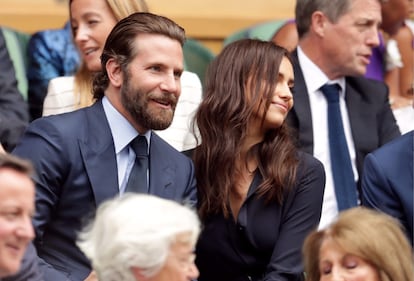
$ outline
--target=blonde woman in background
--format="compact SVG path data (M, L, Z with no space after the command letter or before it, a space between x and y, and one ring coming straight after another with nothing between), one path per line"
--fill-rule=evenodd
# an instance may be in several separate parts
M116 22L134 12L148 12L147 4L141 0L69 0L69 6L70 20L71 24L73 39L80 53L82 60L81 66L75 76L70 76L60 77L51 80L49 84L48 93L44 102L43 116L67 112L93 104L92 93L92 81L94 73L101 71L100 61L100 57L104 43L112 28ZM76 17L82 13L82 23ZM83 27L78 28L79 24Z
M135 12L148 12L148 6L144 0L69 0L70 19L74 41L80 53L82 62L81 67L74 77L69 76L55 78L50 81L43 109L43 116L68 112L90 105L94 102L92 94L92 79L95 73L101 71L100 57L107 37L112 29L118 21ZM202 97L201 81L197 75L185 70L181 77L181 95L175 111L174 118L170 127L165 130L157 132L162 138L179 151L191 149L196 146L194 135L190 129L190 121Z
M367 281L412 281L414 275L412 249L406 237L397 221L391 217L383 213L361 207L357 207L342 212L334 223L324 230L315 231L306 238L303 249L305 270L308 281L362 280Z

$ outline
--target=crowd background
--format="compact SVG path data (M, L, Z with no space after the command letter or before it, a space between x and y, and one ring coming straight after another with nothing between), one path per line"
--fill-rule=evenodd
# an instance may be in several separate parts
M250 1L246 0L230 0L226 1L214 0L197 1L187 0L167 1L169 0L150 0L148 4L150 11L160 14L166 15L185 28L187 36L199 40L208 48L216 54L221 50L223 40L227 37L241 29L267 21L278 19L283 20L294 16L295 0L275 0L271 1L265 0ZM12 27L21 31L32 33L40 30L52 28L61 28L68 18L67 1L43 0L2 0L0 4L0 25Z

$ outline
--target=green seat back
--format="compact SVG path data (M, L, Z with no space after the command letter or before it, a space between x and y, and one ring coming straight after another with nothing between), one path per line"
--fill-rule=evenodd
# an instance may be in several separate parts
M238 31L232 34L225 39L223 43L225 46L232 42L242 39L248 38L253 39L258 39L267 41L271 39L273 35L285 22L285 20L272 20L274 21L269 21L258 24Z
M27 45L31 35L6 27L1 27L2 31L10 57L13 63L18 83L18 88L25 100L27 100L28 90L28 82L26 74L27 60Z
M198 41L193 39L187 38L187 39L183 47L185 67L186 70L196 73L200 79L202 84L204 83L205 75L208 64L215 58L214 54L207 48Z

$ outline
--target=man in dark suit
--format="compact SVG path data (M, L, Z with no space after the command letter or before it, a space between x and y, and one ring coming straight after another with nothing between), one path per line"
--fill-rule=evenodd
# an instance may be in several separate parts
M29 113L27 104L24 100L22 94L18 91L16 75L13 64L9 55L3 34L0 29L0 143L6 151L11 151L16 145L28 123L29 117Z
M135 173L136 154L130 144L137 136L144 136L150 147L144 149L149 152L148 167L145 171L146 182L140 187L143 192L178 201L187 201L194 206L196 199L196 186L192 161L173 148L151 131L165 129L171 123L178 98L180 94L180 76L183 71L183 57L182 48L185 38L184 30L172 21L166 18L147 13L136 13L118 22L107 39L101 57L102 71L94 79L94 96L97 101L94 105L74 112L38 119L31 124L14 153L33 162L36 170L36 212L34 219L36 234L35 243L45 280L83 280L90 274L90 263L76 245L77 233L85 222L93 216L96 207L104 201L129 190L129 175Z
M373 48L379 44L378 37L378 26L381 21L381 7L378 0L328 0L320 1L298 0L296 6L296 19L299 37L299 45L293 56L295 77L294 96L294 106L288 116L288 122L297 129L299 145L307 152L312 154L324 164L326 172L326 183L320 228L328 225L336 216L338 212L338 200L342 200L334 187L334 179L331 160L328 131L328 103L320 88L326 84L336 84L339 88L339 105L349 162L350 178L354 185L353 189L357 189L358 175L361 175L364 157L370 152L396 137L400 134L388 102L388 93L387 88L383 83L363 78ZM359 203L355 194L355 204Z
M414 136L414 131L411 131L367 155L364 165L364 172L362 176L362 204L368 207L376 209L386 213L398 219L404 227L411 244L413 244L413 202L414 198L413 193L414 184L413 180Z

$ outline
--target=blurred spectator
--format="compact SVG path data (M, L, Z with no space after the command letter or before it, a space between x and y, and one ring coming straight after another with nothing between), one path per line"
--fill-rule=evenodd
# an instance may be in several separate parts
M405 20L409 15L412 8L413 0L380 0L381 4L381 10L382 18L381 29L391 36L397 33L399 29L403 26Z
M339 280L388 281L412 281L414 275L412 250L397 221L385 214L360 207L343 211L336 220L326 230L315 231L306 238L303 249L304 261L307 281L335 281Z
M129 194L122 197L110 200L102 204L98 209L95 219L80 234L78 244L81 249L91 261L92 265L100 281L139 281L143 280L160 281L189 281L198 278L198 271L194 263L194 249L200 229L200 225L196 212L175 202L149 195L137 194Z
M23 256L26 251L29 244L34 237L34 232L31 220L34 213L34 201L35 191L34 184L31 178L33 170L31 165L27 162L5 153L0 153L0 249L0 279L16 273L20 269ZM20 279L23 280L33 280L31 279Z
M299 40L297 31L296 26L295 19L289 19L278 29L277 29L275 33L271 39L274 43L285 48L290 52L291 52L296 49Z
M29 120L29 116L28 107L17 87L17 81L12 61L11 60L6 45L5 39L2 32L0 32L0 142L5 150L9 152L15 147L24 131Z
M411 244L413 244L413 225L414 221L413 214L413 203L414 197L413 190L414 186L413 175L414 141L413 143L414 131L411 131L367 155L364 165L364 171L362 179L362 204L369 207L382 211L398 219L404 227Z
M388 71L386 78L387 82L390 87L390 101L393 112L399 127L402 133L405 133L414 129L414 112L413 108L414 90L414 19L407 19L405 23L393 37L390 41L394 41L394 52L400 64L392 69Z
M63 29L55 29L40 31L31 36L28 47L28 62L27 75L29 83L28 101L31 118L33 120L42 116L44 98L46 97L49 81L54 78L61 76L69 76L74 75L80 63L80 58L72 39L70 22L67 22Z

